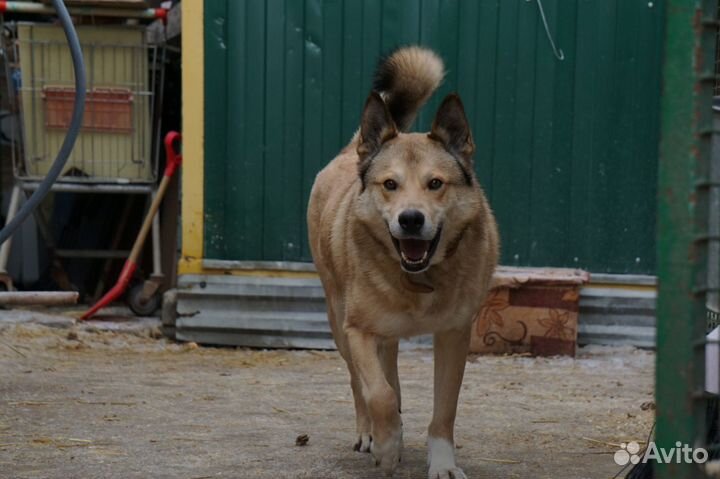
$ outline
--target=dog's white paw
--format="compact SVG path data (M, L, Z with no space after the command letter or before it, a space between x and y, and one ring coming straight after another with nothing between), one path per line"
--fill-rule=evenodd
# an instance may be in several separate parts
M428 458L429 468L428 479L467 479L467 477L461 469L455 465L454 447L452 443L445 439L430 436L428 439Z
M435 470L431 467L428 476L429 479L467 479L467 477L464 473L463 470L458 467L454 467L450 468L443 468Z
M354 445L353 450L360 452L370 452L372 439L370 433L361 433L358 437L358 439Z
M376 441L374 437L371 446L371 452L375 461L375 465L381 467L388 475L392 475L399 462L400 463L403 444L402 437L402 429L398 428L397 430L392 432L389 438L382 442Z

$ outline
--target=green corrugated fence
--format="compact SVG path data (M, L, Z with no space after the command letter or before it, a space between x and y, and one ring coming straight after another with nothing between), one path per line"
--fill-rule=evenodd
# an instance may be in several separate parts
M442 1L438 0L205 0L205 258L233 260L310 261L305 224L305 207L314 176L349 139L356 128L378 56L398 46L418 43L435 49L445 59L448 71L445 83L420 116L417 128L427 129L442 96L457 90L464 100L477 145L476 168L497 215L502 235L504 264L581 267L594 272L653 273L663 1L636 0L542 0L551 36L566 57L562 62L555 57L542 21L537 0Z

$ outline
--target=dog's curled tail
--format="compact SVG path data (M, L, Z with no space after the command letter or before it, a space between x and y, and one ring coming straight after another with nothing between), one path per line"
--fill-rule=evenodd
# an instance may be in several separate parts
M443 62L439 56L431 50L417 46L410 46L398 49L379 62L375 75L373 89L381 94L387 105L396 126L402 131L408 130L418 111L442 82L445 73Z

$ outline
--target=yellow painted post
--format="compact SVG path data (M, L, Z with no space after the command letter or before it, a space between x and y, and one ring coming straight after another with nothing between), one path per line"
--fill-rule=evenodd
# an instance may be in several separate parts
M202 271L204 218L204 53L203 0L185 0L183 4L182 27L182 82L183 152L184 160L182 176L182 247L178 270L179 274L198 273Z

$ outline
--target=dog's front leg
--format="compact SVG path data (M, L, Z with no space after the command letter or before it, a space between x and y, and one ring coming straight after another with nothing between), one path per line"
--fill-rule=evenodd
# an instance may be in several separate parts
M392 473L399 462L402 446L402 432L397 397L395 391L388 382L384 373L378 351L379 341L375 335L365 333L354 327L348 327L346 332L353 365L361 380L362 393L367 405L367 409L370 416L372 437L371 450L377 465L381 466L387 473Z
M429 479L467 479L463 471L455 465L454 442L454 425L456 414L458 398L462 382L469 345L470 334L469 330L451 330L434 334L434 398L433 417L428 430L428 447Z

